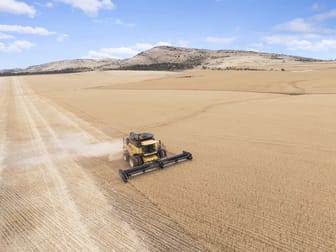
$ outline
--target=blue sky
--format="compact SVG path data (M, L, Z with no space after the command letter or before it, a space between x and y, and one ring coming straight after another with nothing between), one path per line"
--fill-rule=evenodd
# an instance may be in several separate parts
M302 0L298 1L286 0L279 1L273 0L163 0L80 0L0 0L0 69L22 67L58 60L80 58L92 58L97 59L109 57L116 58L126 58L157 45L171 45L197 48L220 49L240 49L281 53L327 59L336 59L336 0Z

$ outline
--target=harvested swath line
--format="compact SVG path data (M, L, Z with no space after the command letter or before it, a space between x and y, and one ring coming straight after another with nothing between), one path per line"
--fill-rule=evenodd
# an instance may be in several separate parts
M65 210L66 216L65 216L69 223L72 230L72 235L76 234L78 231L80 235L86 237L86 243L81 245L89 250L95 250L95 246L91 243L84 226L80 221L78 212L75 208L75 206L67 194L65 185L56 168L49 158L41 136L36 123L33 118L27 107L25 99L25 95L22 89L18 80L14 78L13 86L15 95L15 99L19 102L18 103L24 114L31 131L35 139L40 141L36 147L44 159L45 167L48 171L49 177L51 177L53 182L55 186L55 193L56 198L66 206ZM51 202L54 207L54 213L58 220L61 221L62 217L58 212L55 207L55 203ZM65 241L66 240L65 235L63 235ZM64 226L62 222L59 224ZM51 192L51 197L53 196ZM67 243L64 244L67 246Z
M4 198L0 203L4 207L3 214L6 220L1 230L3 243L9 247L11 246L14 238L18 242L22 243L22 247L31 242L31 246L41 249L49 249L56 248L60 250L65 248L62 244L55 242L59 239L49 239L56 234L60 234L64 228L64 226L60 226L57 221L55 222L53 218L50 218L43 213L50 210L50 206L41 206L40 202L36 200L36 204L32 205L30 200L23 196L21 192L15 191L13 192L8 189L4 191L4 196L12 196ZM49 229L45 229L43 225L47 218ZM12 201L16 202L15 208L11 207ZM36 235L43 241L41 242L37 242ZM56 233L52 231L56 229Z
M110 239L113 238L115 247L118 248L117 244L120 243L119 249L124 248L130 250L130 249L134 250L136 248L141 249L141 244L137 240L139 239L133 239L136 237L131 229L124 223L120 220L114 219L113 223L119 223L121 224L116 224L115 228L111 228L110 230L115 231L111 234ZM67 180L68 177L71 176L75 178L78 177L86 177L79 166L75 162L71 160L70 156L69 154L69 159L64 165L65 165L63 169L61 168L63 165L58 165L61 175ZM43 123L46 130L51 136L59 146L62 149L61 142L57 142L57 136L52 127L36 108L32 101L35 100L32 98L26 101L26 104L34 116L35 113L35 118L38 118ZM99 207L103 209L106 208L105 205L106 205L104 197L100 194L99 189L96 188L95 185L90 182L90 178L86 178L85 180L82 179L82 182L85 181L87 182L85 186L82 187L87 189L85 190L91 191L95 193L95 201L100 201ZM68 172L62 175L62 171L68 166L72 167L70 175ZM119 232L126 228L125 232ZM127 236L131 236L131 239L127 239ZM91 237L95 235L94 233L91 233ZM134 247L130 246L135 243ZM106 216L108 215L106 212Z
M3 163L6 154L5 147L6 149L7 131L7 122L6 120L8 115L8 111L9 99L8 100L9 92L9 88L7 83L4 79L0 79L0 108L2 108L0 115L0 182L1 184L2 176L2 172L4 164Z
M49 186L45 187L47 181L46 176L42 173L45 171L44 167L36 167L35 172L16 173L9 167L4 172L5 179L2 184L2 190L0 190L1 198L5 201L0 205L4 206L4 210L0 212L4 215L7 210L11 215L7 218L2 218L3 222L0 226L1 234L7 235L11 235L11 239L8 240L8 245L11 246L21 239L16 230L17 226L15 225L10 225L12 233L9 233L3 230L5 224L13 218L15 224L16 221L14 213L21 210L16 206L23 202L28 201L24 206L29 208L33 206L36 207L40 207L48 212L53 212L53 202L50 201L50 193ZM33 205L31 203L32 199L28 189L39 186L36 196L45 194L44 200L35 200ZM47 235L48 233L52 236L51 230L48 228L54 225L54 218L49 219L49 225L44 229L43 234ZM40 218L44 219L44 211L41 211L36 214L36 219L34 216L34 221L38 221ZM63 226L57 222L56 224L59 234L62 234L62 230ZM57 248L61 243L57 243L57 238L53 241L49 241L49 245L53 246L54 241L56 242L54 247ZM11 151L11 143L6 147L9 155ZM18 118L22 119L24 116L18 113ZM10 128L8 137L11 137L12 130ZM12 117L16 114L13 110ZM0 244L6 244L6 242L0 242ZM8 202L8 207L5 206ZM34 230L37 228L35 225Z

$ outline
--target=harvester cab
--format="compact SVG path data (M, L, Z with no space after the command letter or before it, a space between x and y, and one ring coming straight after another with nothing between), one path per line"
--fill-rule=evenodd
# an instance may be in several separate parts
M119 170L119 174L124 182L127 182L130 176L134 175L158 168L163 168L171 164L174 164L180 161L188 160L192 160L192 154L188 152L184 151L180 154L169 157L167 157L167 152L165 147L161 140L156 140L153 134L149 133L137 133L131 132L129 135L123 138L123 159L128 162L129 162L130 168L125 170Z
M157 159L166 157L167 154L163 144L159 141L155 140L153 134L147 133L142 133L138 134L131 132L129 136L125 137L124 136L123 153L123 159L129 162L129 164L132 168Z

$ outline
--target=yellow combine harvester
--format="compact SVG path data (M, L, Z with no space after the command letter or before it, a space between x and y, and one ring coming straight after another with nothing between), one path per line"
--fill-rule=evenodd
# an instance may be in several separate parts
M167 157L167 152L165 147L160 140L156 140L151 133L138 133L131 132L129 136L123 138L123 159L129 162L130 168L125 170L120 169L119 173L123 181L126 183L130 177L137 174L146 172L146 171L158 168L163 168L169 165L178 163L179 161L192 160L192 154L188 152L184 151L181 153L173 156Z

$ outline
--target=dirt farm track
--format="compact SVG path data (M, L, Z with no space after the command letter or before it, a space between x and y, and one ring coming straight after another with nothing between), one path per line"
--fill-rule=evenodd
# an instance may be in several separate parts
M244 72L234 71L191 71L178 73L118 71L55 75L44 75L0 78L0 251L336 251L336 64L318 64L290 66L285 72L277 71ZM130 131L150 131L163 140L171 154L186 150L193 152L194 160L133 178L125 185L121 180L117 171L128 166L121 158L122 136Z

